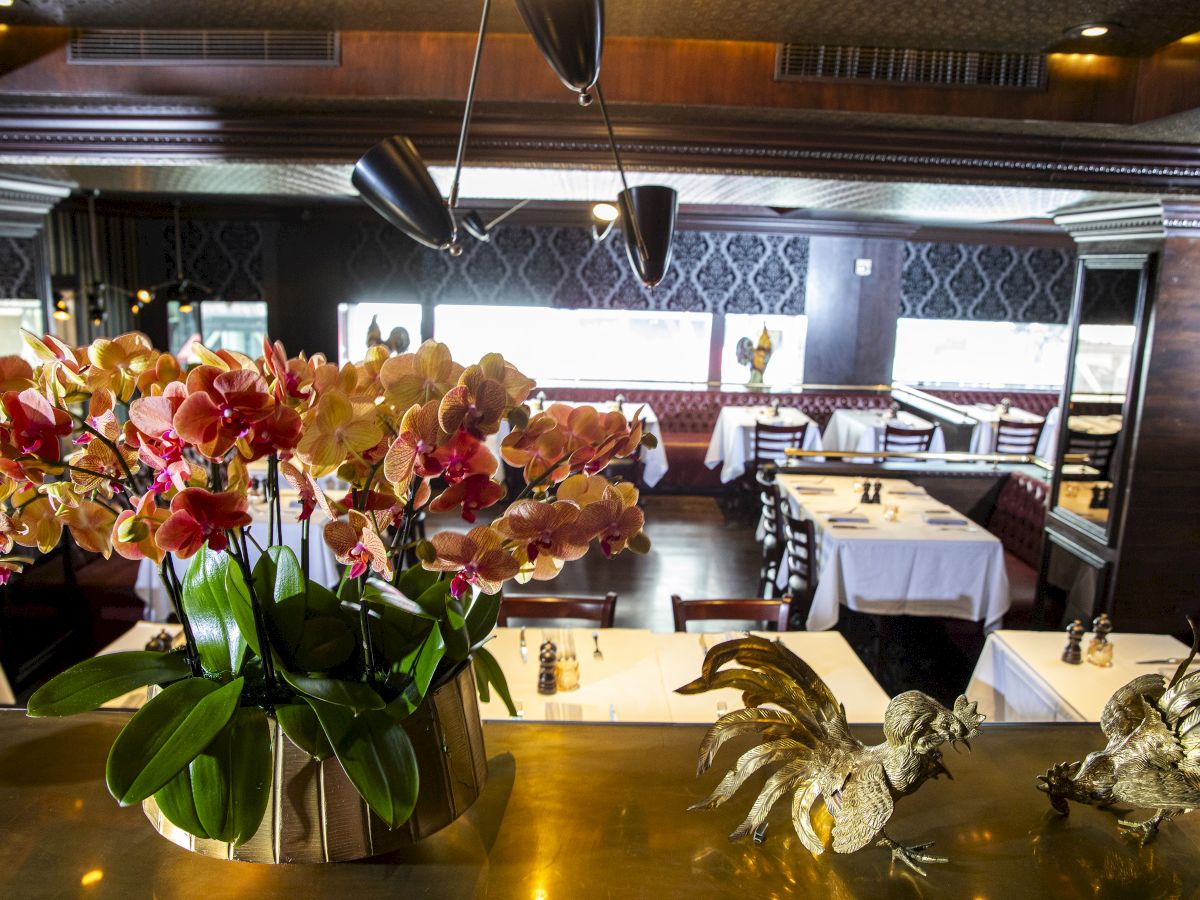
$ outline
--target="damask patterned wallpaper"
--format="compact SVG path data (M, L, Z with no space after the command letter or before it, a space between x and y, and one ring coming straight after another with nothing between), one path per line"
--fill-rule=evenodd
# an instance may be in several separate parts
M249 220L184 220L182 224L182 240L183 270L187 278L204 283L218 297L225 300L245 300L268 299L265 257L269 240L266 234L274 227L271 223ZM146 254L145 261L155 282L171 280L176 272L174 223L170 221L156 221L151 224L155 242L160 249Z
M644 288L633 274L618 230L596 243L586 229L536 226L500 226L487 244L467 238L460 258L428 251L404 239L386 223L360 224L354 250L345 260L346 275L357 297L385 296L427 300L437 303L470 303L504 305L544 305L565 308L627 309L798 314L803 312L808 258L808 238L801 236L716 232L677 232L671 269L662 283L652 290Z
M0 237L0 297L10 299L37 299L39 295L37 279L36 253L34 239L28 238Z
M1067 324L1074 277L1074 254L1066 250L995 245L976 245L910 242L906 244L901 287L901 317Z

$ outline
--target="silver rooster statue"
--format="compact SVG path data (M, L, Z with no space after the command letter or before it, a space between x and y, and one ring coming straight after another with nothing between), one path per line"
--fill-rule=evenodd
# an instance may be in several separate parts
M1100 726L1108 742L1104 749L1091 753L1082 761L1058 763L1037 779L1037 788L1046 793L1053 808L1063 816L1069 813L1069 801L1101 807L1125 805L1129 808L1155 810L1153 815L1142 821L1118 819L1118 829L1146 844L1165 821L1200 807L1200 671L1188 671L1200 645L1200 634L1195 620L1188 618L1194 634L1192 650L1168 682L1161 674L1146 674L1134 679L1115 692L1102 711Z
M898 799L914 792L927 780L948 773L939 746L962 743L969 749L983 719L972 702L960 695L951 711L924 693L909 691L891 699L884 716L884 743L868 747L851 735L842 705L812 668L779 642L749 636L714 645L706 654L701 676L676 691L688 695L721 688L742 689L745 708L723 715L706 734L699 749L698 775L708 771L720 747L732 737L758 732L763 741L742 755L708 798L690 808L711 810L729 800L753 773L769 766L776 766L742 824L730 836L731 841L753 834L761 840L770 810L784 795L792 794L792 822L802 843L815 856L826 850L810 819L815 803L820 798L833 819L832 848L837 853L854 853L871 843L891 849L893 858L924 877L922 865L948 861L925 853L933 842L904 847L884 832ZM722 669L730 661L745 667Z

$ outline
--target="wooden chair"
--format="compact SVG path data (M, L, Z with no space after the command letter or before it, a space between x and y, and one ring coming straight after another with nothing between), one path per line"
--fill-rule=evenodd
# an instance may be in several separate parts
M676 632L686 632L687 622L701 620L737 620L766 623L771 630L787 631L790 603L790 598L768 599L735 599L731 600L701 599L683 600L677 595L671 595L672 605Z
M928 452L930 447L935 430L932 426L926 429L916 428L906 428L887 424L884 433L883 450L898 452Z
M817 555L813 520L795 517L786 508L781 510L784 536L784 562L787 567L787 593L792 599L792 618L802 623L807 619L817 582Z
M786 449L802 449L809 423L805 422L798 425L772 425L756 421L753 434L753 439L748 467L753 467L756 471L759 466L775 462L784 457Z
M1104 434L1095 434L1068 429L1066 454L1085 454L1088 458L1088 464L1099 471L1101 479L1107 479L1119 432Z
M617 597L616 592L609 592L603 597L544 597L504 596L496 623L503 628L508 626L510 618L529 619L579 619L595 622L599 628L610 628L614 626Z
M783 559L784 543L783 527L780 517L780 505L778 487L775 481L773 469L760 469L755 472L755 480L757 484L760 507L760 521L764 531L762 542L762 554L759 576L759 596L768 598L776 596L776 582Z
M997 453L1025 455L1031 455L1035 452L1044 427L1044 421L1024 421L1001 417L997 423L992 450Z

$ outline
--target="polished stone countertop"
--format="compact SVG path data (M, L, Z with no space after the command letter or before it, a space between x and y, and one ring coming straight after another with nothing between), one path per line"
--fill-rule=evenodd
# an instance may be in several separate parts
M463 898L677 898L806 896L840 898L1200 897L1200 816L1172 821L1146 849L1118 835L1113 813L1075 806L1067 819L1053 815L1033 780L1053 762L1078 758L1104 743L1096 725L985 725L971 753L945 754L955 780L937 780L899 803L887 831L900 842L937 841L931 852L949 856L950 864L930 866L928 880L891 866L888 851L871 847L854 855L811 857L790 829L788 801L778 804L763 845L725 838L748 812L757 780L718 811L687 812L687 806L708 794L737 749L724 749L714 769L700 780L694 776L701 726L487 723L484 728L492 775L478 803L454 825L416 847L369 861L348 864L272 866L217 861L192 855L156 835L139 808L119 809L104 788L106 752L128 713L100 712L62 720L29 720L18 709L0 711L0 895L27 900L68 897L171 898ZM879 740L878 728L856 728L863 740Z

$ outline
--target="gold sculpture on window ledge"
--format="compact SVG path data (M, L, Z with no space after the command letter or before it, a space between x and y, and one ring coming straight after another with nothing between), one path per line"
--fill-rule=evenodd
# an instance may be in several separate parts
M736 351L738 364L749 365L751 370L748 387L763 386L765 369L771 358L774 346L765 323L756 345L749 337L744 337L739 340Z
M816 856L826 849L810 820L814 805L820 798L833 819L832 846L836 853L852 853L872 843L891 849L894 860L925 876L922 865L948 861L925 853L932 843L903 846L884 832L898 799L916 791L926 780L947 773L939 746L961 742L969 749L983 719L972 702L960 695L951 711L926 694L911 690L890 700L884 717L885 742L868 747L851 735L843 707L822 679L801 659L779 642L749 636L714 645L705 656L701 677L676 690L683 695L724 688L742 689L745 708L723 715L706 734L699 751L698 775L707 772L722 744L735 736L759 732L763 741L742 755L708 798L690 808L712 809L729 800L753 773L768 766L775 766L746 818L730 836L732 841L752 834L761 841L770 809L786 795L792 794L792 822L803 845ZM747 668L720 668L731 661Z
M1179 665L1169 682L1159 673L1141 675L1117 690L1106 704L1099 724L1108 742L1106 747L1090 754L1082 761L1058 763L1037 779L1037 788L1046 793L1053 808L1063 816L1069 813L1069 801L1102 807L1117 806L1155 811L1145 820L1118 819L1118 828L1144 845L1155 836L1161 824L1183 813L1200 808L1200 670L1189 670L1200 646L1200 632L1194 619L1188 618L1194 634L1191 652Z

